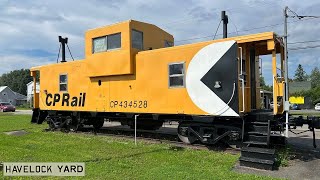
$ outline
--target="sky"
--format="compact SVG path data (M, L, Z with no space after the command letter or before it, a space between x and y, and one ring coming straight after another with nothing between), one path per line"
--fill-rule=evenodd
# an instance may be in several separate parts
M0 0L0 74L9 72L18 69L53 63L57 61L59 47L58 36L68 37L70 50L75 59L84 59L84 34L86 30L131 19L150 23L158 26L174 36L176 45L188 44L212 39L220 21L221 10L225 10L229 17L228 36L244 35L262 32L273 31L282 37L284 26L283 8L287 6L298 15L320 15L320 0L314 0L303 1L291 0L190 0L93 0L89 1L83 0L9 0ZM320 44L319 32L320 28L320 18L305 18L300 20L289 16L288 21L289 72L289 77L293 76L298 64L301 64L307 73L320 64L320 48L310 48L295 50L290 49L305 47L316 46ZM271 65L271 57L262 57L262 72L267 84L272 84ZM222 26L219 27L215 39L221 38ZM298 42L316 41L305 43ZM295 15L290 12L290 16Z

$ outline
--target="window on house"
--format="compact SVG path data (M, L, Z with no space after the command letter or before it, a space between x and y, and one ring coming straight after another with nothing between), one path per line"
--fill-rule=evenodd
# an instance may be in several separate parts
M67 91L67 87L68 81L67 74L61 74L59 78L59 91Z
M173 46L173 42L172 42L165 40L165 47L172 47Z
M131 38L132 44L132 48L137 48L135 49L143 50L143 32L135 30L132 30Z
M175 63L169 64L169 87L184 87L185 85L185 64L184 62L182 63Z

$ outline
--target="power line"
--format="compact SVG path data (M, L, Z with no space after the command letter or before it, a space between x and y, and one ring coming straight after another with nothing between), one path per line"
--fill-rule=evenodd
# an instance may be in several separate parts
M294 42L286 43L289 44L295 44L306 43L315 42L319 42L320 40L320 39L318 40L310 40L306 41Z
M320 46L320 45L316 45L314 46L308 46L302 47L292 48L288 48L288 50L301 50L306 49L319 48Z
M222 21L221 19L219 23L219 24L213 37L213 41L215 39L216 35Z
M274 24L258 27L256 27L248 29L241 30L237 31L230 32L227 34L232 34L241 32L245 32L254 30L266 28L270 27L274 27L285 24L283 23L276 23L278 24ZM203 39L212 37L214 35L205 35L207 36L202 36L193 38L185 39L174 41L177 42L189 41L192 40ZM288 24L291 23L299 22L313 19L315 18L311 18L309 19L297 20L289 22L288 23ZM223 35L221 34L216 34L219 35Z

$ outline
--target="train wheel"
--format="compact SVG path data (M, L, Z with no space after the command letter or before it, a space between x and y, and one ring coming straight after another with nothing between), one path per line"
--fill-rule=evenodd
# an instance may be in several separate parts
M243 144L241 141L227 141L226 144L233 149L238 150L240 150Z
M93 125L94 129L98 130L99 129L103 127L104 122L104 118L98 118L94 120Z
M178 127L178 136L181 141L187 144L192 144L198 140L198 139L188 132L188 130L189 124L185 123L180 123Z

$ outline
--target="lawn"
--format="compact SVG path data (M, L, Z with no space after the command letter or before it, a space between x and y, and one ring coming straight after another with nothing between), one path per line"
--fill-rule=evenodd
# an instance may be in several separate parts
M85 162L86 166L86 179L270 179L269 177L265 177L236 173L231 170L240 156L220 152L216 152L204 150L198 150L184 149L173 147L167 144L149 144L145 142L140 142L135 146L133 140L120 140L105 136L98 136L87 134L80 134L56 132L44 132L45 125L36 125L30 124L30 116L26 115L8 115L0 113L0 162ZM2 132L21 129L27 130L28 134L21 136L8 136Z

